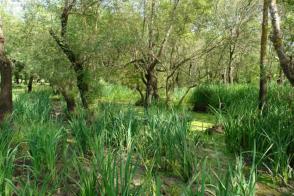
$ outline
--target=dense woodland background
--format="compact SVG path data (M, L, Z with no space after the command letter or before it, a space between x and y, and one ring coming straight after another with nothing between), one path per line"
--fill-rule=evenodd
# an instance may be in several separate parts
M262 13L262 2L254 0L220 1L202 1L183 0L181 1L101 1L31 1L19 2L24 5L23 11L10 15L4 7L10 4L3 2L2 13L7 42L6 47L7 55L12 57L15 65L14 75L17 83L20 79L29 81L30 77L37 79L43 79L56 89L61 88L68 94L78 90L82 91L80 95L96 98L95 93L99 92L99 84L101 80L111 83L121 84L137 90L146 101L150 102L151 97L156 99L160 97L169 101L171 93L177 88L194 86L203 83L225 84L230 83L257 83L259 79L260 45ZM289 0L280 2L280 9L285 49L288 54L293 53L293 3ZM268 41L268 54L266 58L267 79L271 81L285 81L273 45ZM88 105L82 96L83 105Z
M293 193L294 141L294 59L294 0L288 0L18 0L0 0L0 71L1 75L0 116L1 131L0 142L0 194L7 195L49 195L114 195L159 194L178 195L266 195L270 193L277 195ZM140 182L133 182L140 172ZM268 192L261 190L266 185ZM172 183L166 183L173 176Z

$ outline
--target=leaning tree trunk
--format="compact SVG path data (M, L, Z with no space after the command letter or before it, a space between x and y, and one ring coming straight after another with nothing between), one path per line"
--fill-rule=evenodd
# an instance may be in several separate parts
M277 0L270 0L270 8L271 20L272 24L273 34L271 38L272 41L275 49L277 53L280 63L281 68L282 68L285 75L290 82L293 87L294 85L294 62L292 58L286 54L283 44L283 39L282 32L280 26L280 18L278 12L276 1Z
M4 47L4 41L5 43L4 35L2 29L2 22L0 18L0 70L1 80L0 91L1 89L0 96L0 123L2 122L5 116L6 115L11 113L12 111L12 70L11 63L7 57L5 56Z
M267 50L268 32L268 20L269 4L269 0L264 0L263 11L262 34L261 37L260 60L260 80L259 99L259 108L261 111L264 107L266 103L267 87L267 80L265 63Z
M77 80L77 86L79 90L82 103L84 108L87 109L89 107L88 104L88 96L89 87L88 83L86 79L86 73L84 69L83 64L79 63L75 63L74 68L76 74Z
M77 81L77 85L80 95L83 106L87 110L89 106L88 103L88 96L89 86L88 82L86 78L86 72L85 70L83 61L78 54L76 54L70 46L71 45L67 42L68 40L66 39L68 20L69 14L77 2L73 0L70 2L67 0L65 0L65 4L63 8L63 11L60 18L61 22L61 34L60 38L53 30L50 30L50 33L53 38L71 63L72 66L75 72Z
M72 96L64 90L61 89L60 91L64 98L67 106L67 110L69 113L73 113L75 111L76 105L75 101L74 96Z

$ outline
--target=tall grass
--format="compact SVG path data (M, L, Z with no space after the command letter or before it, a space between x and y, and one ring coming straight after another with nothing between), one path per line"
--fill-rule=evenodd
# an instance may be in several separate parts
M195 151L193 151L197 149L197 143L189 133L190 125L189 121L189 117L183 114L181 115L174 111L155 110L150 113L146 113L145 118L146 126L144 126L144 130L141 136L137 141L137 146L140 151L145 155L147 159L153 158L155 166L160 169L167 171L171 171L175 174L180 176L186 181L191 178L196 168L197 161L195 157Z
M0 194L3 195L12 195L14 187L13 182L13 175L15 167L16 153L17 155L18 146L14 147L11 145L11 141L13 137L14 134L10 127L10 125L9 121L5 121L5 122L1 124L0 129L0 181Z
M264 162L270 173L274 173L275 176L281 176L286 182L289 178L293 178L293 153L294 135L293 128L294 124L293 101L293 88L286 86L271 85L269 88L268 103L262 114L258 110L258 88L255 86L232 86L220 87L214 86L206 87L202 87L195 92L195 97L202 97L200 98L195 98L195 105L199 104L199 101L205 100L203 105L209 105L209 107L216 107L216 111L220 122L224 125L226 142L228 149L233 152L237 153L253 150L254 142L256 140L256 147L257 155L261 155L266 152L266 157L264 158ZM221 108L217 104L216 99L221 100L217 103L222 103L223 107Z
M215 110L220 110L224 111L230 108L230 109L240 105L240 102L249 100L247 103L246 107L253 107L257 101L258 90L255 86L251 85L236 85L232 86L228 85L201 85L194 90L191 96L189 101L193 106L193 111L208 112L212 112Z
M44 125L35 124L31 129L28 135L28 139L29 155L31 159L32 163L32 167L33 175L38 178L45 174L49 177L54 180L57 178L57 174L58 170L57 167L57 163L59 156L59 149L58 149L62 142L64 130L57 127L49 123Z
M256 159L251 160L251 170L246 172L247 163L241 158L237 158L236 162L232 162L230 168L212 168L205 158L201 158L198 153L201 146L199 135L191 132L190 127L191 119L185 110L178 110L155 106L147 110L113 104L100 104L91 115L82 111L75 115L68 121L59 121L51 117L52 105L49 91L42 91L30 95L20 94L17 100L13 118L16 125L6 124L2 125L0 136L0 167L1 171L0 180L0 195L58 195L66 194L77 195L144 195L148 194L161 195L166 191L164 175L171 176L179 182L173 193L188 195L205 195L211 192L216 195L254 195L256 178ZM246 92L249 88L245 88L241 94L234 92L239 104L235 105L234 101L222 101L226 103L225 110L219 112L220 120L225 125L227 146L238 155L240 151L252 151L254 145L252 141L256 140L256 156L265 157L269 161L267 167L280 175L291 170L282 170L288 167L291 160L288 151L293 143L291 139L285 137L284 133L291 125L291 114L283 120L279 120L278 115L285 117L290 103L285 108L283 99L284 95L279 95L282 101L266 111L263 118L256 114L255 102L242 98L245 91L248 97L255 96L255 92ZM135 185L134 180L139 174L139 168L141 172L140 183ZM266 125L270 121L277 121L279 125ZM245 100L251 107L245 107ZM293 137L288 132L287 136ZM279 112L285 109L285 113Z
M119 84L114 84L108 83L104 81L100 81L98 85L93 86L93 92L91 93L93 102L94 100L94 99L98 97L100 100L110 102L112 101L130 103L135 103L140 98L139 93L135 91L135 90Z
M14 103L14 108L13 115L15 120L21 123L27 122L28 123L44 122L50 120L50 112L52 111L52 107L50 97L50 91L46 90L42 90L44 91L33 92L29 94L22 94L18 96Z

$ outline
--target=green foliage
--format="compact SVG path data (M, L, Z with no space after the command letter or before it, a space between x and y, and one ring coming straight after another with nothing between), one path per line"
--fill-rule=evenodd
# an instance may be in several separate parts
M54 180L57 176L58 172L57 167L57 163L59 151L59 147L62 142L64 131L63 129L59 129L53 123L49 123L44 125L37 124L33 125L29 131L28 138L29 155L32 161L32 169L33 175L37 178L41 177L45 173Z
M178 175L186 181L190 179L196 169L197 159L195 159L195 152L191 149L195 149L197 146L197 136L193 136L189 134L190 125L188 116L182 115L184 114L179 114L175 111L169 111L159 110L155 108L144 115L146 125L144 128L144 132L141 132L140 140L136 140L137 142L135 144L144 156L149 160L153 156L154 166L165 171L171 171L175 174Z
M5 121L3 125L2 123L0 129L1 130L0 135L0 183L0 194L3 195L12 195L14 187L13 182L13 177L15 166L16 155L18 150L18 146L14 147L11 145L11 141L13 137L14 134L10 127L10 123Z
M190 98L189 102L193 104L193 110L196 111L203 111L201 112L218 110L227 111L229 107L231 110L237 106L241 107L244 106L246 112L246 107L250 107L257 103L258 89L253 85L235 85L231 86L219 85L209 85L203 86L203 85L196 88ZM246 102L251 105L240 104L240 102Z
M240 96L240 98L235 100L234 104L227 108L225 113L219 113L220 117L225 129L226 142L229 149L234 152L247 151L252 150L256 140L256 147L257 157L266 153L266 157L264 158L264 162L271 171L277 176L281 175L286 180L293 177L293 170L291 169L293 166L293 147L294 135L292 130L293 124L293 107L291 87L285 87L281 88L280 86L270 85L268 103L264 111L260 114L257 109L257 104L256 99L250 99ZM247 96L257 97L255 88L247 90ZM235 91L232 87L231 91Z
M132 89L131 89L126 86L115 84L108 83L104 81L101 81L97 84L94 85L92 89L91 96L93 99L94 100L98 98L99 100L104 101L110 102L111 101L122 102L127 104L128 103L133 103L139 99L138 95L139 94Z
M174 176L180 183L167 193L194 195L203 195L212 191L217 195L253 195L255 191L256 171L261 162L253 159L251 166L251 170L247 173L247 165L243 158L239 158L229 163L230 167L220 164L218 158L214 161L216 166L212 166L207 157L201 157L201 142L200 135L190 132L191 120L186 110L172 110L162 107L154 106L146 110L115 104L100 104L91 116L81 110L76 115L72 115L68 123L52 119L35 122L28 127L28 113L35 119L35 115L31 107L24 107L17 119L19 132L24 131L23 136L16 136L9 124L3 124L5 130L0 138L1 152L0 166L4 172L0 179L2 190L21 195L30 195L37 194L44 195L69 192L69 194L90 195L111 195L156 194L165 189L162 174ZM275 160L268 162L268 167L280 173L287 163L283 162L289 156L284 153L285 149L292 142L284 137L280 129L278 133L270 132L262 132L256 136L248 136L248 141L256 140L256 150L254 150L254 142L250 143L241 151L251 151L262 160ZM242 122L239 117L229 118L231 105L227 107L225 112L220 113L225 127L228 148L242 144L238 143L247 122ZM49 97L49 91L46 97L42 91L31 96L45 98L44 104L39 105L43 107L53 104L45 99ZM265 126L265 122L261 121L256 118L249 122L257 127L262 126L269 129L270 125ZM279 91L271 93L271 97L276 97L284 98L287 90L283 93ZM17 100L21 106L33 104L27 98ZM140 183L134 186L135 177L142 172ZM284 99L275 102L279 107L286 103ZM20 142L17 148L11 146L16 142ZM251 109L247 108L244 114L248 115ZM265 117L264 121L277 120ZM242 88L232 87L233 90L239 89L243 92ZM232 120L239 119L238 125ZM246 161L249 153L244 153ZM47 116L49 112L45 112L41 115ZM253 121L259 123L264 123L257 126ZM276 130L279 126L271 125ZM16 161L20 161L21 165L15 164ZM10 167L4 166L8 161ZM267 148L265 154L262 148ZM20 93L19 98L25 96ZM234 140L227 140L234 136ZM36 106L36 110L42 110ZM286 122L280 126L286 126ZM284 160L283 156L287 156Z
M40 122L40 123L49 121L51 119L50 114L51 116L52 107L50 98L50 94L51 92L47 90L43 90L43 91L34 92L27 94L22 94L16 98L16 99L14 103L14 119L19 122L23 122L32 123Z

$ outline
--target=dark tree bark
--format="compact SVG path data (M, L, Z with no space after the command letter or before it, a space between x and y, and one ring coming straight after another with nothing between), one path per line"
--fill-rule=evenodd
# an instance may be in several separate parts
M262 31L261 37L260 60L260 80L259 99L259 108L261 111L264 107L266 103L267 89L267 83L266 64L267 45L268 37L268 24L269 0L264 0L263 11Z
M156 0L149 0L150 10L149 15L146 15L147 12L146 9L147 4L144 4L144 14L143 31L142 35L144 35L145 28L145 24L147 24L148 30L148 40L147 53L142 56L144 56L143 60L135 60L141 64L136 67L141 67L145 71L142 71L143 76L143 80L146 88L145 91L145 95L144 104L146 108L151 105L153 100L159 100L157 72L156 68L160 62L159 60L163 53L164 49L172 31L173 26L172 22L166 30L165 35L161 43L156 44L157 37L155 31L154 23L156 16L156 10L155 8L156 4ZM177 8L179 1L174 1L173 5L173 9L171 11L171 22L175 17L175 12Z
M280 63L281 68L282 68L285 75L293 87L294 85L294 62L292 58L286 54L283 43L283 38L282 31L280 27L280 18L278 12L276 1L277 0L270 0L270 8L271 20L272 24L273 34L271 38L272 41L275 49L277 53Z
M75 111L76 105L74 97L69 94L64 90L62 90L60 91L64 98L67 106L67 110L69 113L73 113Z
M233 84L234 82L234 67L235 69L234 63L233 65L235 59L235 55L237 44L239 37L239 29L237 27L233 27L235 28L230 29L230 34L231 38L229 45L229 59L227 71L227 81L229 84Z
M279 85L283 84L284 81L283 72L282 68L280 66L279 71L279 75L277 80L277 84Z
M71 11L74 6L77 0L73 0L70 4L67 0L65 0L65 5L63 9L63 11L61 15L61 37L59 37L53 30L49 30L51 35L63 52L67 57L71 64L75 72L77 81L77 86L79 90L80 95L83 106L87 110L89 106L88 103L88 95L89 87L88 82L86 79L86 73L83 60L76 54L75 53L70 46L67 41L66 38L67 29L69 12Z
M152 102L152 81L153 75L152 71L149 70L146 75L146 93L145 102L145 106L150 106Z
M0 123L3 121L4 117L12 112L13 103L12 102L12 68L10 60L5 56L4 47L5 38L2 29L2 22L0 17L0 67L1 83L0 88L1 86L0 99Z
M14 65L13 73L15 81L16 84L20 84L21 74L21 73L25 67L25 64L21 62L14 59L13 58L12 62Z
M34 77L32 76L30 76L29 81L27 86L28 92L29 93L31 93L32 92L33 82Z
M228 82L229 84L233 84L234 80L234 75L233 75L234 73L233 60L235 49L235 44L234 46L230 45L229 61L228 70L227 76L228 78Z

